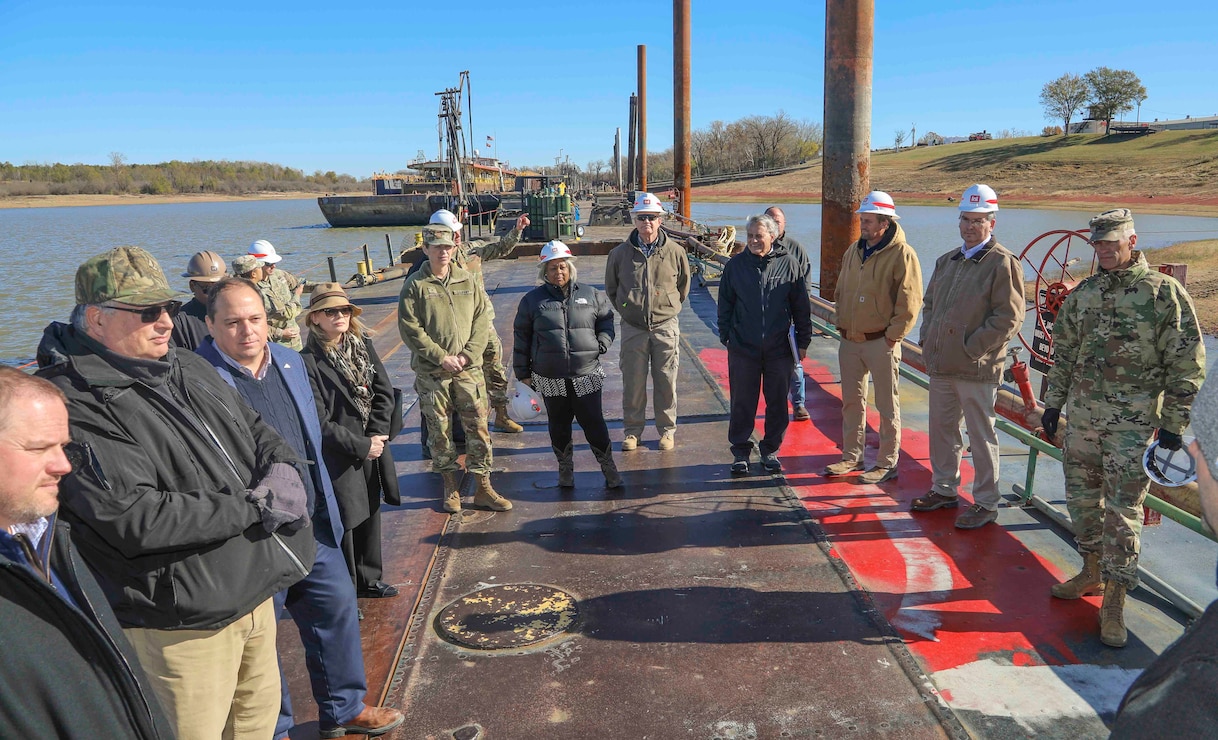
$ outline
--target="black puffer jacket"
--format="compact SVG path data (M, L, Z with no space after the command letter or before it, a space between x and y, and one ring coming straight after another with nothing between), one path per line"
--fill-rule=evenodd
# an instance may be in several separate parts
M599 365L599 356L607 351L615 336L612 310L606 295L590 286L572 282L568 294L547 282L526 294L520 302L514 323L514 370L518 379L530 378L534 373L549 378L572 378L594 373Z
M4 633L0 656L0 733L5 737L81 737L170 738L174 736L136 658L95 579L71 544L69 524L59 521L43 537L53 539L42 555L21 553L16 539L0 534L0 620ZM61 599L45 575L48 564L78 608ZM41 575L26 563L38 561Z
M720 280L718 307L719 340L731 350L755 357L770 356L782 352L790 353L788 334L790 326L794 324L797 349L807 349L811 338L811 308L806 286L806 277L802 264L789 253L783 245L776 243L765 257L759 257L747 249L733 257L725 267Z
M296 463L297 457L288 444L254 412L203 358L191 352L172 350L166 361L153 362L101 356L105 348L66 325L54 323L47 328L38 350L39 374L57 385L67 396L73 450L81 460L60 483L61 517L72 524L74 543L96 574L120 622L126 627L161 629L218 629L234 621L311 571L316 541L311 530L264 532L257 509L246 500L246 493L274 462Z

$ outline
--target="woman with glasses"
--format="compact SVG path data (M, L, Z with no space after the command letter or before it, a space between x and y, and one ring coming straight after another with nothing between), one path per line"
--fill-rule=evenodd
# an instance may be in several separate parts
M306 315L308 337L301 354L320 406L323 438L323 457L332 479L344 526L342 548L360 598L396 597L398 589L382 581L380 502L382 498L391 505L401 504L394 460L388 446L390 422L394 409L394 390L388 375L370 340L370 334L358 318L363 309L352 305L339 283L320 283L313 292Z
M598 357L607 351L614 338L614 317L606 296L591 285L577 283L577 272L570 249L562 241L548 242L542 249L539 276L543 283L522 297L514 323L514 368L517 378L542 396L547 410L552 448L558 460L560 488L575 486L572 435L572 420L578 421L605 477L607 488L620 488L622 480L613 460L610 440L602 409L602 388L605 374Z

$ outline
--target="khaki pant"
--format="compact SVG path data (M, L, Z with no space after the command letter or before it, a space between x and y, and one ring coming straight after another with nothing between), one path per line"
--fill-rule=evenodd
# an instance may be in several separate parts
M623 415L624 436L641 437L645 425L647 400L646 389L649 369L652 382L655 425L659 434L676 430L676 397L675 392L679 360L679 342L680 336L678 318L673 317L649 331L621 322L620 368L622 373Z
M933 490L947 496L956 496L961 479L960 469L963 447L960 425L962 417L967 429L974 471L973 496L975 502L991 512L997 509L1001 500L997 484L999 472L999 446L994 424L997 384L988 382L967 381L931 376L929 387L929 440Z
M901 424L898 383L901 348L899 343L890 348L883 337L871 341L855 342L843 339L839 344L839 362L841 378L843 414L843 461L858 463L864 459L867 398L867 382L870 375L874 391L875 404L880 416L879 436L880 447L876 465L881 468L893 468L897 466L901 436Z
M233 739L266 740L273 736L281 702L280 677L277 659L275 612L272 599L267 599L250 613L219 630L167 630L136 628L123 629L174 729L179 740L200 740Z
M485 384L488 392L490 408L505 406L509 401L508 388L509 384L507 374L502 362L502 344L492 327L484 353L482 367Z

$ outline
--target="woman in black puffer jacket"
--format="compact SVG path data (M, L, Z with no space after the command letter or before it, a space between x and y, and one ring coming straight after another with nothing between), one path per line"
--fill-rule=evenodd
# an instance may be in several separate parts
M539 275L543 283L522 297L514 323L514 370L518 379L535 390L543 399L547 410L551 443L559 464L559 486L574 487L572 421L577 419L604 474L607 488L617 488L623 484L613 460L610 440L602 409L603 370L598 357L609 349L614 337L614 319L607 297L595 288L577 283L577 272L569 247L556 239L543 246Z

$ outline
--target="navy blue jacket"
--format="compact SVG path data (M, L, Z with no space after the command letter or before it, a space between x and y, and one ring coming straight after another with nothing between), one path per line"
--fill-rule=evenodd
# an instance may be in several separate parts
M607 296L593 287L573 282L568 294L548 283L543 283L525 295L520 302L514 323L513 366L518 379L529 378L535 373L546 378L572 378L592 374L599 366L599 356L607 351L614 338L614 317Z
M323 495L335 543L342 542L343 526L331 480L322 455L322 436L317 404L300 354L285 346L269 342L272 361L282 373L303 422L308 455L312 465L308 466L312 475L316 490ZM227 384L236 389L232 368L219 353L212 338L208 336L197 349L197 353L213 365Z
M747 248L732 258L725 267L720 280L718 307L718 325L720 341L732 351L756 358L790 352L788 335L790 327L794 323L796 347L805 351L811 340L811 307L808 295L806 270L801 262L790 254L782 243L775 243L766 257L759 257Z

